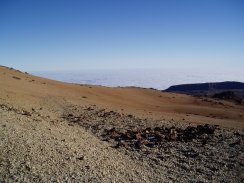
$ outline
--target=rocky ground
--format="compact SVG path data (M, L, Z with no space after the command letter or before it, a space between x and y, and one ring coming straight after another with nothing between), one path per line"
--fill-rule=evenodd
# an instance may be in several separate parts
M166 180L160 174L156 174L151 167L144 162L139 162L134 160L113 148L106 142L101 141L88 131L76 125L71 126L64 120L58 118L54 120L49 117L34 111L27 111L6 105L0 105L0 182L64 182L128 182L153 182L156 180L161 182Z
M244 135L243 131L227 129L209 125L196 125L148 119L140 119L133 116L121 114L92 106L83 107L71 105L63 109L63 114L57 114L55 119L40 112L42 109L33 109L28 111L5 104L0 104L0 111L0 182L242 182L244 177L244 152Z
M116 112L96 108L95 106L81 109L77 106L70 107L72 114L67 110L63 117L72 124L76 123L88 129L102 140L107 141L115 148L133 159L147 163L156 172L164 177L169 181L176 182L239 182L243 181L244 161L244 143L243 145L244 135L243 131L237 130L226 129L206 124L202 125L185 124L173 122L161 121L157 121L150 119L139 119L131 115L122 115Z

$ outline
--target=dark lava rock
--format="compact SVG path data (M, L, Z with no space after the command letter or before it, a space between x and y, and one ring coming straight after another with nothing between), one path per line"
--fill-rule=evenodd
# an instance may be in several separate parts
M151 128L147 128L139 130L135 129L132 130L130 129L123 133L118 131L115 127L109 130L105 130L105 133L102 135L107 139L113 139L118 142L117 146L115 147L126 147L126 148L130 147L138 149L140 149L144 146L150 147L154 147L159 145L164 141L171 141L190 142L196 139L202 142L204 146L211 137L209 135L215 134L214 133L216 127L211 125L206 124L204 125L199 125L196 127L192 126L188 126L188 127L184 129L172 127L170 128L159 127L155 127L154 130Z

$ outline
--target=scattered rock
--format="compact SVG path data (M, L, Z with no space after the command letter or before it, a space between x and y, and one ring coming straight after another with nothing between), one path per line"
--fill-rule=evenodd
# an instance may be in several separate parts
M23 110L21 112L22 115L31 116L31 113L27 111Z
M16 76L11 77L17 80L21 80L22 79Z
M95 106L89 106L81 108L75 106L70 110L65 111L63 118L70 122L75 122L98 137L99 139L104 140L119 152L130 156L133 160L145 163L161 172L165 172L166 177L174 182L178 182L177 177L183 176L185 180L193 180L192 176L201 176L195 181L212 182L222 182L219 175L226 174L226 180L231 180L230 177L235 178L232 172L227 173L227 169L231 170L235 175L243 165L240 159L240 155L243 144L243 133L240 131L223 129L217 126L207 125L180 124L175 121L146 119L140 119L134 116L126 114L121 116L115 111L108 111L108 109L101 109ZM84 159L78 153L76 156L77 161ZM241 139L240 143L237 139Z
M241 140L239 139L237 140L236 141L229 144L230 147L234 147L235 145L239 145L241 142Z
M119 132L114 126L112 129L108 130L104 130L103 138L108 139L112 139L118 142L117 146L115 147L128 147L128 146L137 148L141 150L142 146L153 147L160 145L163 141L171 141L190 142L196 139L202 142L202 144L206 144L208 139L210 139L209 135L213 134L215 130L215 127L211 125L205 124L207 125L198 125L197 127L189 126L185 129L178 128L174 127L169 128L161 127L155 127L154 130L151 128L147 128L139 130L134 129L132 130L128 129L125 133ZM125 144L124 142L126 142L126 146Z
M80 160L84 160L86 158L83 156L81 156L76 159Z

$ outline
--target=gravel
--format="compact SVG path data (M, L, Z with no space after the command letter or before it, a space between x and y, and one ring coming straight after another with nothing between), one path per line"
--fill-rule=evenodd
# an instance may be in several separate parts
M243 130L226 129L215 126L203 125L198 126L191 124L179 123L172 121L164 121L148 119L141 119L137 118L132 115L125 115L92 106L83 107L71 105L65 108L62 115L56 114L56 118L51 117L42 111L41 115L36 108L29 111L22 109L17 109L6 104L0 104L0 182L236 182L242 182L244 177L243 173L244 147L243 141L244 135ZM141 143L139 148L135 145L137 141L147 140L151 142L158 142L151 145L145 143ZM111 131L124 136L126 139L118 138L112 138ZM156 137L155 134L158 130L161 137L159 142L155 141ZM133 131L131 139L125 135L129 132Z

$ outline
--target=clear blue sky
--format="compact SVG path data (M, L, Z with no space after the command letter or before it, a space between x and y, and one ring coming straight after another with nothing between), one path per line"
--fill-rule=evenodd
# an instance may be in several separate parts
M157 68L214 67L219 69L244 67L244 0L133 0L58 0L0 0L0 64L24 70L67 70L93 68L97 69L104 68Z

